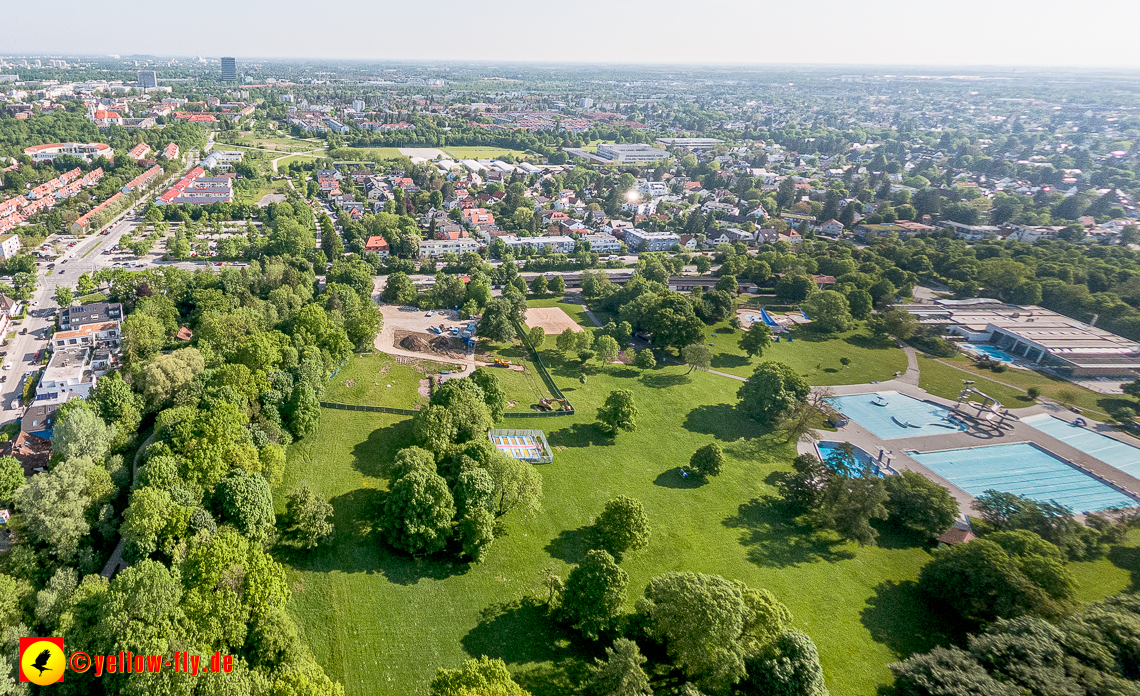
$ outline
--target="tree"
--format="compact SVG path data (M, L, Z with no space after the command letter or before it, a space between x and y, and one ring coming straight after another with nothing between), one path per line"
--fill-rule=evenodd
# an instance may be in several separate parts
M634 404L634 396L631 390L620 389L610 392L603 405L598 411L598 419L606 431L610 433L611 437L616 438L619 431L633 432L636 428L636 418L638 411Z
M531 328L528 334L528 338L534 350L540 350L545 342L546 336L544 329L540 326L536 326Z
M895 677L895 689L899 696L1018 696L1024 692L1014 686L995 679L967 653L955 647L936 647L929 653L913 656L904 661L887 665Z
M484 507L474 507L459 521L458 532L462 543L463 553L477 563L482 562L486 557L494 538L494 516Z
M61 285L56 288L54 299L58 306L62 308L68 308L74 303L74 292L68 287Z
M744 334L741 338L740 346L750 358L760 357L765 349L771 345L771 332L769 327L765 324L761 322L754 322Z
M561 615L564 621L572 625L588 638L597 639L599 633L612 627L623 602L628 576L616 563L611 555L603 550L590 550L582 562L571 571L567 579L561 607Z
M873 545L877 539L878 533L871 524L872 519L885 519L887 515L886 507L887 493L882 480L866 471L865 475L854 477L838 474L830 476L824 486L818 509L808 513L812 526L834 530L843 538L856 541L861 545Z
M689 467L699 476L706 477L719 475L722 471L724 459L723 450L718 443L713 442L698 449L690 458Z
M1072 597L1075 583L1063 564L1059 550L1038 538L1037 551L1043 543L1047 554L1028 552L1023 555L1015 555L994 540L999 534L1035 537L1030 531L998 533L944 550L921 570L918 587L933 600L944 603L968 621L982 622L1028 614L1047 615L1058 611L1059 605Z
M11 456L0 457L0 503L8 504L13 502L17 490L26 483L23 467L18 460Z
M459 669L440 668L430 685L430 696L530 696L529 692L525 691L514 682L504 662L500 659L491 659L484 655L477 659L466 660Z
M404 305L414 304L417 296L417 291L416 287L409 277L404 272L395 272L388 275L384 289L381 294L384 301L391 304Z
M607 335L603 335L597 338L595 345L595 349L603 363L611 363L616 359L620 349L618 343L613 337Z
M721 576L687 572L668 572L650 580L638 605L638 612L645 616L647 629L651 636L664 640L668 652L687 677L697 680L698 686L719 692L726 690L745 675L744 657L748 650L744 637L746 623L753 618L743 596L741 584L729 582Z
M825 424L826 416L818 405L805 401L798 401L781 415L776 425L776 430L785 435L785 442L794 442L803 438L812 439L818 439L818 429Z
M817 291L816 283L810 276L789 274L779 279L775 286L775 293L778 301L783 304L794 304L805 301L813 293Z
M418 469L408 472L394 483L385 501L383 517L388 543L393 547L412 554L431 554L442 550L450 537L452 521L455 515L454 500L445 480L434 472Z
M803 304L803 311L812 319L811 327L815 330L825 333L829 333L845 331L850 327L852 320L848 299L842 294L832 290L826 290L812 295Z
M884 332L900 340L906 340L910 338L915 334L919 327L917 319L907 311L900 309L892 309L882 314L882 324Z
M588 681L590 692L596 696L654 696L648 678L642 667L647 660L641 653L636 643L626 638L617 638L612 646L605 649L605 660L595 659L596 664L590 668L590 676Z
M327 539L331 537L334 531L332 520L334 509L325 499L312 491L306 482L287 496L284 523L284 536L287 541L300 548L314 548Z
M66 563L74 558L81 541L89 534L90 526L86 513L93 500L88 494L89 472L94 465L88 457L66 459L53 467L50 471L33 476L26 485L19 488L15 496L15 507L22 517L28 536L34 541L46 547L51 555Z
M549 291L557 295L562 295L565 291L566 287L564 277L560 274L555 276L549 281L548 288Z
M218 483L215 493L221 511L225 519L233 523L240 533L253 541L262 542L267 541L274 531L275 519L272 495L269 485L264 477L239 468L233 470Z
M789 629L768 645L757 655L747 659L747 678L742 685L744 694L750 696L827 696L828 692L816 647L811 638L804 633L795 629Z
M503 298L493 300L487 304L482 317L477 326L477 332L481 336L494 341L503 342L511 341L516 336L516 330L513 322L514 314L514 308L508 300Z
M953 524L959 513L959 504L946 488L915 472L903 470L898 476L887 476L884 483L889 497L885 504L889 521L913 532L929 537L935 537L944 532Z
M827 481L833 472L815 456L810 454L802 454L792 460L792 471L779 474L776 487L792 515L799 515L819 507Z
M321 414L319 401L311 386L306 383L302 382L295 385L292 395L287 405L287 411L290 421L290 429L297 438L301 439L315 434L318 428Z
M540 510L543 496L543 479L534 466L524 461L508 457L495 451L486 464L486 470L493 480L492 511L498 518L517 508L527 513L535 513Z
M738 293L738 285L736 277L730 274L728 275L724 275L719 278L715 286L715 289L734 295Z
M772 361L759 363L752 375L738 390L739 403L738 407L744 414L762 423L772 424L797 402L805 399L810 393L810 386L794 369L783 363Z
M556 340L556 345L559 351L565 353L576 349L577 341L577 334L573 329L569 327L559 334Z
M532 279L530 286L531 292L536 295L545 295L548 287L548 283L545 275L539 274Z
M702 343L694 343L684 347L681 352L683 361L691 367L686 374L690 373L695 369L706 371L711 368L711 354L707 346Z
M196 348L184 348L169 354L159 354L145 365L141 373L141 390L149 409L157 411L174 400L205 366L205 360Z
M115 435L114 427L106 425L90 407L72 409L56 422L52 435L52 452L65 459L80 457L87 457L100 462L108 451Z
M873 299L869 292L861 288L857 288L847 293L846 297L850 310L851 314L855 319L864 320L868 319L871 315L873 307Z
M647 547L650 540L651 530L648 519L641 502L628 496L622 495L607 502L594 525L595 532L600 542L601 547L620 560L626 552L642 550Z
M647 348L636 353L634 360L635 366L643 370L653 369L656 365L656 361L651 349Z
M488 407L491 419L496 422L501 421L506 407L506 394L497 376L489 369L485 367L479 367L467 378L481 388L483 397L483 401Z

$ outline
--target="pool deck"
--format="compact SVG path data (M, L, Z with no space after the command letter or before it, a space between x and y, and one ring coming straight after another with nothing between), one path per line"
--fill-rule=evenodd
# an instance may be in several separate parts
M821 438L829 441L850 442L876 457L881 449L890 453L890 466L897 470L914 470L948 488L958 501L964 515L971 510L973 498L965 491L921 464L906 454L908 450L928 452L1024 442L1037 444L1134 498L1140 497L1140 480L1094 458L1028 425L1013 421L1005 428L987 427L983 429L972 427L966 431L894 439L883 441L851 420L848 424L833 432L821 432ZM913 384L897 379L874 384L843 385L825 388L834 396L892 391L950 408L955 407L955 402L932 395ZM1028 407L1008 410L1019 418L1044 412L1072 423L1077 415L1054 404L1036 404ZM798 445L798 453L814 453L813 444L801 441ZM1127 443L1119 434L1096 428L1102 434Z

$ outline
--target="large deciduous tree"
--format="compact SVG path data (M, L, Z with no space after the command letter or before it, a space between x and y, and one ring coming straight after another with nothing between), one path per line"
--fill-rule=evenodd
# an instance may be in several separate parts
M616 438L619 431L633 432L636 428L636 417L638 412L634 402L634 396L631 390L620 389L611 392L607 397L602 407L598 408L598 420L611 437Z
M797 402L806 399L810 392L810 386L794 369L783 363L772 361L759 363L751 376L738 390L739 403L738 408L746 415L764 424L774 424L780 416Z
M607 501L595 524L595 532L603 548L619 560L626 552L641 550L648 546L651 535L651 529L648 518L640 501L631 497L623 495Z
M444 479L434 472L416 469L396 480L388 494L384 509L384 523L388 543L395 548L414 554L431 554L443 549L451 535L451 526L455 513L453 497Z
M564 620L572 625L590 639L596 639L599 633L612 627L621 608L629 576L616 563L613 557L605 550L591 550L577 567L571 571L566 581L561 608L561 614Z

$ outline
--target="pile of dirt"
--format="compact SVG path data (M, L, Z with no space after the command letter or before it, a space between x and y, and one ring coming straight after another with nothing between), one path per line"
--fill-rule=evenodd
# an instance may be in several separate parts
M445 336L436 336L430 340L430 346L432 351L438 354L450 355L453 351L453 342L451 337Z
M417 352L427 352L429 349L429 342L423 336L414 334L409 334L399 341L399 346L406 350Z

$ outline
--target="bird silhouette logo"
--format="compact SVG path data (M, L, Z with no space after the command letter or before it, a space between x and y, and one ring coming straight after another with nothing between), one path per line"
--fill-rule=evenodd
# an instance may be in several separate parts
M62 681L64 677L66 659L64 654L63 637L20 637L19 665L20 681L44 686Z
M39 653L32 665L33 668L38 670L41 677L44 671L49 671L52 669L47 666L52 656L52 651L49 649L45 649Z

